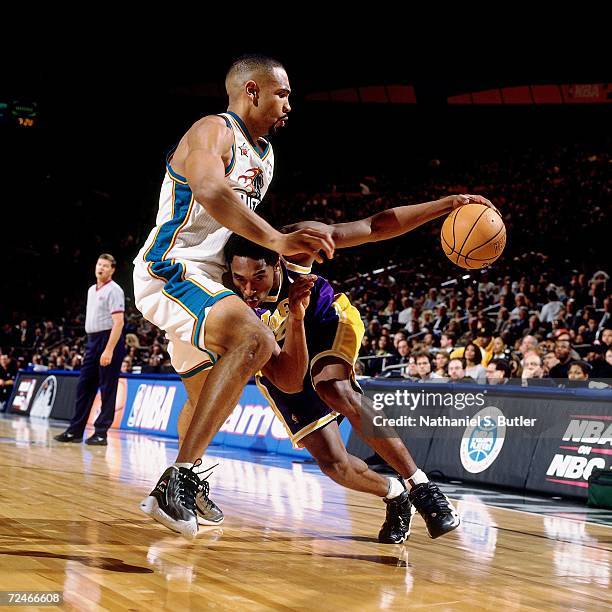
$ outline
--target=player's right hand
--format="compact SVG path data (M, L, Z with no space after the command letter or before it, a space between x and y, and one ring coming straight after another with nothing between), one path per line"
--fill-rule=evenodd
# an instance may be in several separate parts
M452 195L445 198L451 205L452 210L464 205L475 203L484 205L496 211L501 217L501 214L489 199L479 195L467 194L463 194L459 195Z
M278 240L278 243L274 249L282 255L288 256L305 253L310 255L319 263L323 263L323 257L320 252L321 250L329 259L333 258L335 246L332 236L332 228L327 231L310 228L301 229L287 234L281 234Z
M297 277L291 285L288 292L289 308L291 314L295 320L303 320L310 301L310 293L318 276L310 274Z

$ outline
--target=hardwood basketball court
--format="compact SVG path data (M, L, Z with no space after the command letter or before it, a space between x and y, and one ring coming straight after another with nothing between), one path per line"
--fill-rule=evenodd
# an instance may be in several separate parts
M206 464L220 461L211 479L212 497L224 510L227 519L219 528L202 528L195 542L186 541L139 512L138 504L176 453L176 442L135 434L111 433L108 448L55 443L51 436L63 430L43 420L6 417L0 421L0 462L3 484L0 496L0 590L63 591L64 604L56 609L171 610L398 610L413 609L460 610L609 610L612 566L610 513L591 511L579 504L532 500L533 513L516 510L529 500L462 487L444 488L459 508L464 523L456 532L434 541L427 537L422 520L416 515L410 542L398 546L377 544L376 536L384 517L384 503L367 495L344 490L319 473L317 467L274 456L213 448Z

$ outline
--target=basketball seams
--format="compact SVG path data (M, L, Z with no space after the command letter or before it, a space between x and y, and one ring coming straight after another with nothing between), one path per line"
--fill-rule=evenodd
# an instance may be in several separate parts
M479 249L485 246L496 239L501 233L505 231L505 226L502 225L496 234L478 246L471 249L464 257L469 258L470 254Z
M457 228L457 218L460 212L465 207L460 207L451 213L444 222L441 233L441 243L446 256L455 264L468 269L477 269L491 264L499 258L503 249L498 253L486 258L472 256L473 253L484 254L481 249L488 252L495 251L491 245L499 241L501 247L501 240L505 241L506 229L502 220L499 229L490 228L491 223L496 222L493 217L485 219L481 229L479 226L485 214L490 210L487 206L479 205L483 207L479 212L470 206L466 207L471 211L465 221L459 218L460 226ZM495 234L480 244L474 246L473 242L485 238L480 232L488 233L492 230ZM458 239L463 232L467 232L460 246ZM471 214L475 212L475 219ZM472 216L473 221L467 219ZM488 225L490 229L484 229ZM467 251L463 255L463 250ZM476 227L477 231L473 232Z
M462 245L458 252L461 253L467 242L470 236L479 222L482 217L488 209L488 207L484 207L484 209L478 216L474 222L473 222L469 231L465 237ZM465 255L460 255L465 258L466 266L467 264L467 259Z
M442 239L444 243L450 250L446 255L450 258L450 256L456 254L459 256L464 257L462 254L457 251L453 249L451 249L450 245L447 240L442 237ZM490 261L495 258L480 258L468 257L466 258L472 261L478 261L482 262L486 261ZM476 247L479 248L481 247Z

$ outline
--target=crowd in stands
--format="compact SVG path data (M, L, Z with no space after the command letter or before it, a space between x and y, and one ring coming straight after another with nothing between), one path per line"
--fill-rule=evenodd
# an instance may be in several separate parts
M367 329L360 351L359 373L372 376L399 376L422 381L471 381L501 385L510 378L519 378L526 384L567 381L585 384L612 378L612 288L609 275L609 215L612 191L609 152L577 145L544 152L530 150L497 162L464 163L433 159L419 179L365 177L351 185L330 185L316 193L271 193L259 211L277 227L306 218L333 223L359 219L389 207L431 200L453 193L480 193L492 199L505 218L509 241L502 258L486 271L463 271L446 260L439 245L440 220L394 240L341 251L315 270L348 296L359 309ZM0 399L2 403L3 373L21 368L79 369L84 351L84 299L87 283L77 289L74 281L63 286L63 315L48 318L42 314L53 288L32 293L33 307L5 313L0 335ZM128 351L123 368L126 372L171 371L163 334L144 320L133 306L127 306L125 331ZM78 265L83 280L92 273L96 255L103 250L94 240L91 262L87 250L55 244L48 256L50 268L66 270ZM130 263L141 242L143 227L122 238L115 251L124 265L124 279L130 279ZM128 296L132 292L127 280L123 282Z

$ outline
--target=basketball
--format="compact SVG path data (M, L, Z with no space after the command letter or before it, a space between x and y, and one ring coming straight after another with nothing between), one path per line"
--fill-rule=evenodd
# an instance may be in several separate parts
M506 243L506 230L502 218L495 210L482 204L473 203L462 206L453 211L444 222L441 233L441 241L443 250L446 255L454 264L467 269L478 269L488 266L497 260L503 251Z

